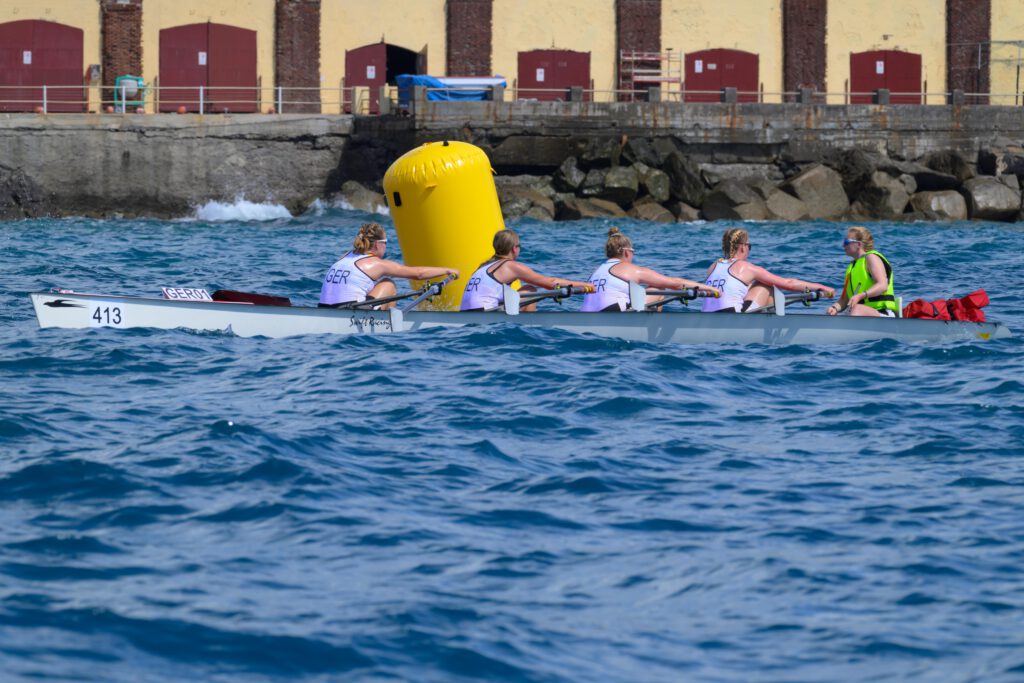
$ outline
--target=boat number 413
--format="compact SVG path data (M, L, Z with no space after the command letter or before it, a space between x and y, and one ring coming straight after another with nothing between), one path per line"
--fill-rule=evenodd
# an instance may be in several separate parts
M89 327L110 327L121 328L125 327L125 318L120 304L113 302L93 302L90 307L90 314Z

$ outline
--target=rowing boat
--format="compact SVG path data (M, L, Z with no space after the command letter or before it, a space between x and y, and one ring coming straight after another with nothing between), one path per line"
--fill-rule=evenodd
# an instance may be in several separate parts
M554 309L519 315L519 307L529 299L552 298L557 300L570 295L572 290L521 296L507 289L505 309L491 312L456 312L413 310L420 302L440 292L441 282L423 289L411 305L386 311L367 310L368 305L349 309L302 306L281 306L219 301L84 294L63 290L30 294L40 328L149 328L225 332L244 337L262 336L271 338L315 334L387 334L441 328L509 324L645 342L692 344L837 344L889 339L913 342L998 339L1012 336L1008 328L999 323L837 316L787 311L786 303L767 313L748 314L731 312L707 314L687 310L656 312L641 304L636 311L585 313ZM683 300L699 297L698 292L650 292L636 286L630 296L636 302L653 293ZM794 303L778 292L776 300Z

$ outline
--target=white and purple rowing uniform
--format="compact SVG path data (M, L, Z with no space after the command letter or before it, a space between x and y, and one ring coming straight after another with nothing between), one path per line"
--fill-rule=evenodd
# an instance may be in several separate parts
M719 298L707 297L703 299L702 312L716 312L722 310L740 311L749 290L750 285L735 277L730 270L736 259L719 259L714 268L706 279L706 284L717 289L721 293Z
M596 269L588 281L594 286L594 292L586 294L580 312L596 312L610 310L626 311L630 305L629 282L619 277L612 272L612 268L617 264L621 263L621 259L609 259Z
M506 260L501 259L483 264L471 275L466 284L460 308L461 311L489 311L496 310L504 304L504 284L497 280L493 274Z
M359 267L358 262L373 255L349 252L332 266L324 276L319 303L323 306L331 306L339 304L364 301L376 283Z

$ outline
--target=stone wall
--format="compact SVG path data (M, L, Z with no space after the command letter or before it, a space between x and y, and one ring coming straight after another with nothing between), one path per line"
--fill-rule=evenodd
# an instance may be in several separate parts
M491 77L492 29L493 0L446 0L446 75L455 77Z
M20 196L14 203L0 196L0 215L148 215L169 217L189 215L194 207L210 200L231 201L241 197L255 202L270 201L284 205L294 212L304 212L312 201L340 188L336 169L354 125L351 116L257 115L102 115L40 116L29 114L12 114L0 116L0 191L9 184Z
M320 111L320 0L277 0L275 8L275 85L287 88L305 88L289 91L286 109L289 113L316 113Z

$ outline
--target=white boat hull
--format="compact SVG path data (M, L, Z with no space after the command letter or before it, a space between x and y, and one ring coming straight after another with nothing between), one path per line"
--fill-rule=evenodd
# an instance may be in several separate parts
M885 339L918 342L997 339L1012 336L1004 324L912 319L870 318L789 313L785 315L723 313L667 312L586 313L557 311L512 315L501 312L389 312L344 310L310 307L283 307L221 302L176 301L164 299L60 293L32 293L31 297L40 327L75 328L95 327L181 329L232 333L239 336L282 337L313 334L385 334L441 327L506 324L559 329L578 334L592 334L641 342L695 344L840 344Z

